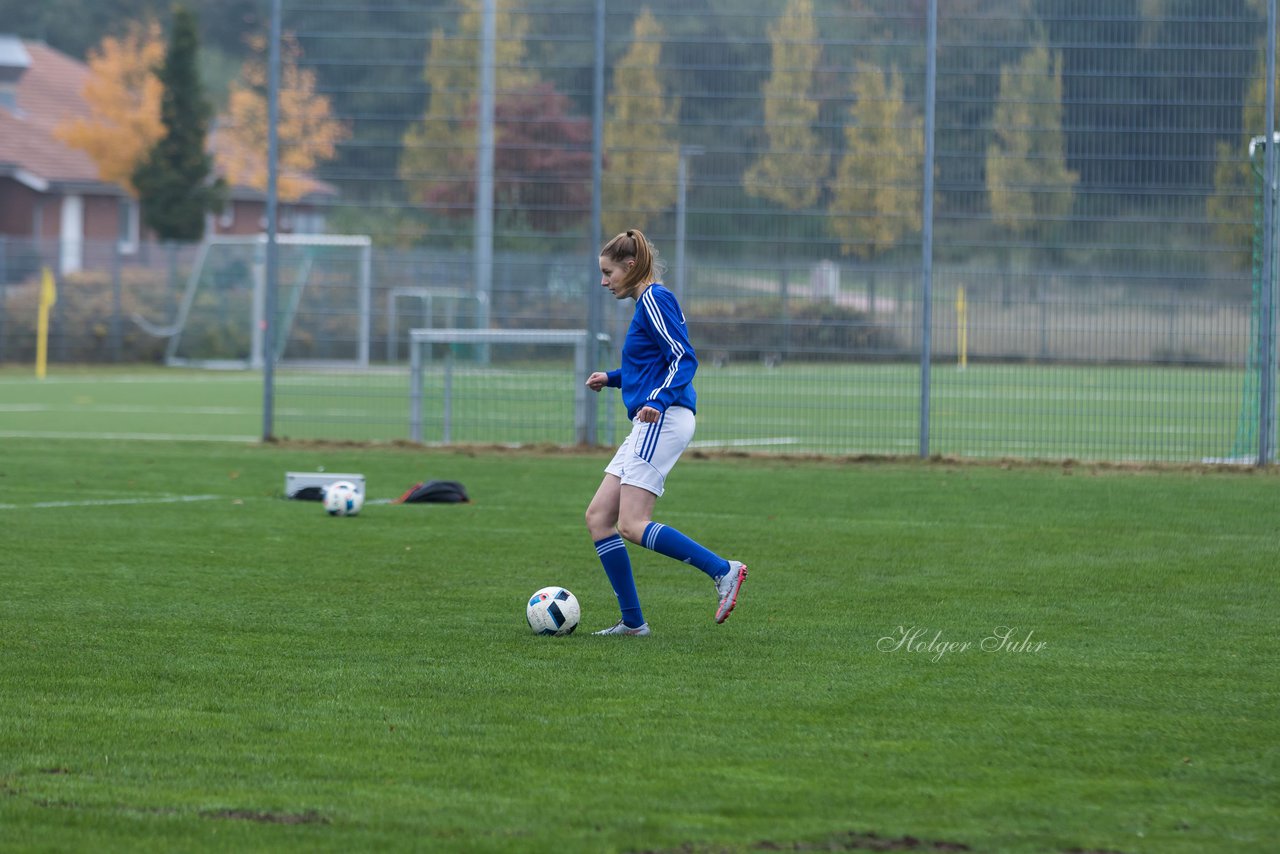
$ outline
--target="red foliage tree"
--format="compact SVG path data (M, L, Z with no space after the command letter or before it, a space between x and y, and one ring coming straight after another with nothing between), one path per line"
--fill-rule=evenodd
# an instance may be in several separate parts
M570 99L545 82L528 91L504 96L495 102L495 150L494 154L495 212L501 224L552 233L575 226L587 215L590 195L591 125L588 118L570 115ZM440 181L423 194L424 203L455 216L469 216L474 207L474 181ZM475 150L459 151L453 164L455 175L475 174ZM463 133L476 133L475 113L462 127Z

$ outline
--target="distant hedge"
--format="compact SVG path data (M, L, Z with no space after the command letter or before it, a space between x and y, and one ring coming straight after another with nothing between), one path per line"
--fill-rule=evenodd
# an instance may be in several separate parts
M89 363L109 361L112 357L110 336L113 313L112 277L107 272L83 272L63 276L58 281L58 300L50 312L49 357L51 361ZM169 298L163 273L125 271L121 283L121 325L120 360L128 362L157 362L162 361L166 340L146 333L131 319L136 312L158 323L169 322L174 309L165 307ZM22 285L4 287L2 323L3 346L0 350L0 360L29 361L34 359L40 287L37 277Z
M901 355L903 348L892 326L878 322L870 313L824 301L764 299L756 300L695 304L687 313L693 343L703 361L793 358L850 361L886 359Z

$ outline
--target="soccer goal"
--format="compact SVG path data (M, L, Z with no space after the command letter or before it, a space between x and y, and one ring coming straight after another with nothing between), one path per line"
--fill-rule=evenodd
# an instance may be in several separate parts
M410 439L416 442L424 441L424 400L429 379L433 398L432 430L444 445L456 441L584 443L588 440L588 395L584 381L587 374L589 332L585 330L431 328L410 330ZM490 347L491 359L456 368L454 350L462 345ZM437 344L449 345L444 359L438 364L431 359L431 346ZM572 398L572 437L568 436L567 401ZM572 363L563 359L564 348L572 348ZM466 427L466 435L458 437L460 420Z
M297 364L327 364L362 367L369 366L371 331L371 240L367 235L281 235L277 236L278 296L273 351L277 362ZM191 268L175 320L169 327L158 327L135 318L149 333L169 338L164 359L167 365L218 368L263 368L266 348L266 236L213 236L203 241Z

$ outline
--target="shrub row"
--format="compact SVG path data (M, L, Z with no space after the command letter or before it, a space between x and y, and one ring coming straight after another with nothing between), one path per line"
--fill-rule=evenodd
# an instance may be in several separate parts
M687 311L693 342L703 360L743 359L816 358L824 360L863 360L893 357L900 354L902 347L893 329L866 312L824 301L764 299L760 300L696 304Z

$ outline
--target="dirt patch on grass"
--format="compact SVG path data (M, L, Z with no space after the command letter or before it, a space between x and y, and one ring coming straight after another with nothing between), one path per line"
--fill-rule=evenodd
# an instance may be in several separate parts
M873 832L847 831L827 838L816 840L785 842L762 840L742 846L728 847L697 843L685 843L675 848L634 851L630 854L729 854L744 851L781 852L968 852L972 850L968 844L954 841L922 839L914 836L885 837ZM1115 849L1089 849L1074 847L1064 850L1060 854L1125 854Z
M968 845L960 842L939 840L927 840L908 835L897 837L883 837L873 832L848 831L822 840L786 842L763 840L747 845L745 849L738 847L728 848L690 843L671 849L640 851L632 854L726 854L730 851L819 852L898 852L907 851L930 852L967 852L972 850Z
M1061 470L1065 474L1151 474L1172 473L1256 475L1280 477L1280 465L1259 466L1248 464L1189 462L1077 460L1072 458L960 457L938 454L928 456L862 453L854 454L794 453L732 449L695 448L686 452L685 458L703 460L753 460L794 464L883 465L902 465L927 467ZM423 444L400 439L385 441L349 441L277 438L267 442L269 446L306 450L377 449L448 454L466 457L506 455L533 457L609 457L616 448L605 445L559 445L554 443L502 444L487 443Z
M764 841L752 845L753 850L770 851L860 851L883 852L917 851L926 852L966 852L971 850L967 844L952 841L934 840L925 840L909 835L893 838L880 836L872 832L850 831L821 841L780 844Z
M239 809L226 809L200 813L204 818L246 821L269 824L297 825L310 824L329 824L329 819L313 810L302 813L285 813Z

